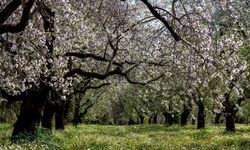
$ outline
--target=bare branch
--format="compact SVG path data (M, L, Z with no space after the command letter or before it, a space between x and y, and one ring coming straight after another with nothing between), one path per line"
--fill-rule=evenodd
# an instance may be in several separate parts
M75 93L81 93L83 94L87 91L85 90L92 89L98 89L103 87L106 86L110 85L110 83L102 83L102 84L95 86L87 86L79 90L76 90Z
M87 72L80 69L74 69L65 74L64 77L65 78L73 76L76 74L78 74L85 77L95 78L98 79L103 80L112 75L119 74L121 73L121 71L119 67L117 67L117 68L111 71L106 73L107 74L103 74L92 72Z
M103 57L95 55L95 54L86 53L76 52L69 52L64 55L66 56L73 56L75 57L84 59L85 58L92 58L98 61L109 62L111 61ZM117 62L113 62L113 64L118 66L122 66L122 64Z
M98 61L109 62L110 62L110 60L100 56L93 54L89 53L75 52L68 52L63 56L72 56L83 59L87 58L91 58ZM124 60L126 61L120 62L113 61L113 64L117 66L122 67L122 65L126 64L131 65L139 64L143 63L154 66L165 66L168 62L159 61L161 62L146 61L148 60L142 61L137 61L139 62L132 61L128 61Z
M87 115L88 110L96 104L101 96L105 91L101 91L103 92L100 92L94 101L88 105L87 106L84 110L84 111L79 114L79 117L83 117L86 113ZM86 103L85 104L89 103L87 102L92 102L88 99Z
M160 15L152 5L149 1L148 3L148 0L141 0L148 8L153 15L165 25L167 29L168 29L175 40L175 41L179 41L181 39L180 37L169 24L167 20L161 15Z

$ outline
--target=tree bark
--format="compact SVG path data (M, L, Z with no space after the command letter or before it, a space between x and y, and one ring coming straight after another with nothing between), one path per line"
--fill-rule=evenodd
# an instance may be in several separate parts
M172 125L173 125L174 121L174 116L173 118L172 113L166 112L163 113L165 120L165 124Z
M181 114L181 125L183 126L187 125L189 114L190 116L190 111L188 110L184 110Z
M148 124L152 124L152 119L153 115L151 115L148 120Z
M133 119L129 118L128 123L128 125L135 125L135 121Z
M181 126L183 126L187 125L188 120L191 112L192 110L192 99L191 97L187 97L187 100L186 98L181 96L181 98L183 101L183 110L181 114L181 117L180 122Z
M73 125L77 126L81 121L80 114L80 97L78 94L75 98L75 104L74 113L74 117L72 123L73 121Z
M183 107L183 112L181 114L181 125L183 126L187 125L188 120L188 116L189 117L192 110L192 105L190 101L189 104L184 104Z
M197 122L197 129L204 129L205 127L205 111L204 104L202 102L198 102L197 105L198 105L198 109Z
M60 130L65 128L65 114L68 106L67 105L67 101L64 103L61 99L60 95L56 91L52 90L50 90L50 96L48 96L44 109L44 112L42 122L42 126L45 128L52 130L52 125L54 114L55 116L55 127L56 131L58 129Z
M71 103L70 98L68 98L66 103L64 107L64 121L66 125L68 121L67 119L67 116L69 111L70 103Z
M52 130L52 125L54 114L54 110L52 109L54 109L50 104L46 103L44 109L42 120L42 127L46 128L50 130Z
M231 132L235 132L235 119L236 111L234 107L234 105L230 105L229 103L225 104L224 103L225 110L224 117L225 115L226 123L226 131Z
M222 114L223 113L217 112L215 114L215 118L214 123L216 124L220 124L220 118Z
M54 106L47 104L46 104L44 109L44 113L42 119L42 127L52 130L53 117L55 116L55 129L58 130L63 130L65 128L65 124L64 109L62 106Z
M230 94L226 93L224 96L225 100L223 103L224 109L224 114L226 121L226 131L231 132L235 132L235 117L237 110L236 106L234 104L230 103Z
M168 104L168 106L169 106L167 111L163 113L163 114L165 118L165 124L172 125L173 125L174 121L174 114L173 107L173 103L172 99L171 99Z
M35 138L36 126L39 126L40 121L42 116L42 112L45 102L47 91L46 89L40 89L40 91L29 90L28 89L27 94L23 100L21 106L20 113L16 122L14 125L14 129L13 129L11 141L15 141L21 138L23 138L18 135L24 134L25 135L29 135L31 138L32 141Z
M234 115L230 113L226 113L225 115L226 121L226 131L233 132L235 132L235 116Z
M157 124L157 112L156 114L152 114L149 119L149 124Z
M59 111L55 113L55 129L58 130L63 130L65 127L64 112L63 111Z
M153 124L157 124L157 112L153 117Z
M143 115L139 115L140 123L140 124L144 124L144 116Z
M181 114L181 125L183 126L187 125L189 114L190 116L190 111L186 110L184 110Z

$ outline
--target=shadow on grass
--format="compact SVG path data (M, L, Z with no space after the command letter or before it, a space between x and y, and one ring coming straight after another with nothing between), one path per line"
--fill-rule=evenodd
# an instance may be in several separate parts
M61 150L60 145L57 145L55 142L57 139L54 135L52 131L51 130L39 127L36 128L36 133L34 134L22 133L16 136L14 141L11 142L10 145L14 144L17 145L23 145L24 147L32 145L37 146L42 145L47 147L47 149L54 150ZM10 141L10 138L9 139Z

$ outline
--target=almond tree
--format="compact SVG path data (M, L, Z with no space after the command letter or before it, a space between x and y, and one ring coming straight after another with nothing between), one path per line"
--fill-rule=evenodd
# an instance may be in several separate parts
M244 81L246 64L244 61L238 59L237 51L239 51L244 44L247 43L249 35L249 22L247 18L249 17L249 7L247 1L217 1L195 1L191 0L187 1L173 1L169 3L160 1L150 2L146 0L141 0L140 2L144 4L152 15L169 31L170 35L165 37L166 40L172 38L177 42L174 46L183 51L188 51L192 59L191 64L188 65L194 73L190 76L193 83L190 89L194 89L190 95L196 95L195 98L198 106L202 104L199 99L202 97L199 84L203 83L202 87L207 87L207 86L211 80L208 70L218 73L224 79L222 85L227 87L228 90L225 89L224 93L224 97L221 103L223 104L226 121L226 130L230 131L234 131L234 108L235 108L230 99L231 92L241 88L237 85L238 81ZM232 70L235 73L231 73ZM240 95L239 99L242 99Z
M56 109L65 104L66 100L75 90L73 84L77 84L83 81L91 79L106 80L111 76L117 76L125 78L130 83L143 85L156 80L163 76L153 72L154 76L146 78L145 82L140 82L130 77L129 73L144 64L161 64L150 60L144 60L151 55L145 52L141 60L139 50L146 51L145 47L154 47L149 44L142 47L140 44L143 30L138 30L135 26L140 25L146 27L147 20L152 18L137 18L134 13L138 13L137 11L133 12L134 8L130 10L126 5L109 1L94 2L90 0L85 2L53 1L45 1L33 0L25 1L13 0L10 2L1 2L0 19L1 49L2 53L1 60L1 95L9 101L22 101L21 110L13 132L13 138L20 133L31 133L35 135L35 125L39 123L43 114L43 127L51 128L51 119L54 113L60 118L58 122L62 122L62 110L56 111ZM58 128L64 128L63 126Z

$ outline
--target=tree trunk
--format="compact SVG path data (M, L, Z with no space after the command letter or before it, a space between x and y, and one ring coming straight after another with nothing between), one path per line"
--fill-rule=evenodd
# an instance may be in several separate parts
M152 114L149 119L149 124L157 124L157 112L156 114Z
M224 107L225 105L225 114L224 114L226 121L226 131L231 132L235 132L235 121L236 109L234 109L234 106L229 104L225 104Z
M53 106L47 103L46 102L46 106L45 104L42 120L42 127L46 128L50 130L52 130L52 124L54 115L54 111L55 111Z
M135 121L133 119L129 118L128 123L128 125L135 125Z
M191 110L192 112L191 106L187 106L185 103L183 107L183 112L181 114L181 124L182 126L187 125L189 114L190 116Z
M152 119L153 115L151 115L148 120L148 124L152 124Z
M187 125L189 114L190 116L190 111L188 110L184 110L181 114L181 125L183 126Z
M235 132L235 116L233 114L227 113L226 115L225 113L226 123L226 131L233 132Z
M164 112L163 114L165 118L165 124L172 125L173 125L174 121L174 119L173 114L168 112Z
M25 135L29 135L30 139L32 140L35 138L36 126L40 126L39 125L42 115L42 111L44 106L45 100L46 91L34 91L28 90L26 95L21 104L21 107L19 115L17 120L15 124L14 123L14 128L12 133L12 137L11 140L14 141L15 141L21 138L23 138L18 135L22 134Z
M74 112L73 125L77 126L81 121L80 114L80 96L79 95L75 97L75 105Z
M67 99L67 101L64 107L64 122L66 125L68 121L67 120L67 116L69 111L70 103L71 102L70 99Z
M55 113L55 129L58 130L63 130L65 127L64 112L63 111L59 111Z
M230 102L230 96L227 92L224 96L225 97L225 101L223 102L224 110L224 114L226 121L226 131L231 132L235 132L235 117L237 110L237 108L235 108L235 105L231 103Z
M205 113L204 104L202 102L198 102L197 105L198 105L198 109L197 122L197 129L204 129L205 127Z
M144 116L142 115L139 116L140 122L140 124L144 124Z
M27 90L24 97L22 97L22 102L21 106L20 113L16 122L14 125L14 127L11 139L12 141L16 141L18 139L23 137L17 136L22 134L29 135L30 135L32 141L35 137L36 133L36 125L39 125L41 120L42 115L42 111L45 104L46 98L50 89L48 86L47 86L42 82L41 81L38 89L35 85L32 89ZM51 34L46 34L46 41L45 45L49 48L49 53L52 53L53 49L53 42L55 38L53 32L54 34L54 19L55 13L51 11L51 9L44 4L42 3L36 3L39 7L39 11L43 17L44 25L45 32L49 32ZM34 1L29 4L33 5ZM41 78L43 78L42 75Z
M215 118L214 123L216 124L220 124L220 118L222 114L223 113L217 112L215 114Z
M183 126L187 125L188 120L191 112L192 110L192 101L190 97L188 97L188 101L187 99L186 101L184 97L181 97L184 103L183 106L183 112L181 113L181 117L180 124Z
M153 124L157 124L157 114L158 113L154 114L153 119Z

